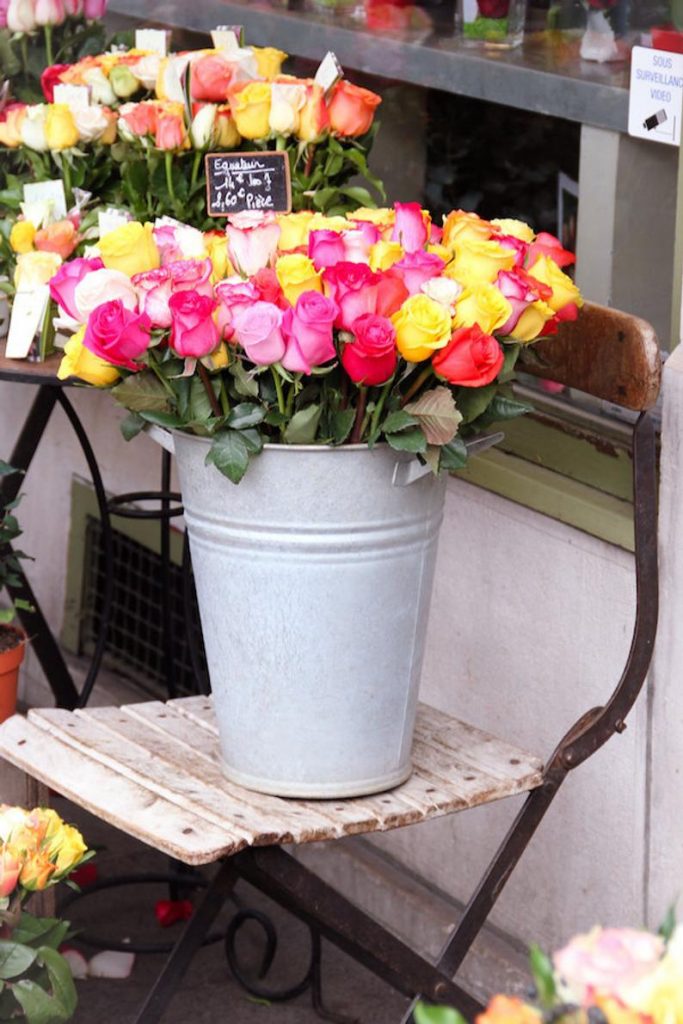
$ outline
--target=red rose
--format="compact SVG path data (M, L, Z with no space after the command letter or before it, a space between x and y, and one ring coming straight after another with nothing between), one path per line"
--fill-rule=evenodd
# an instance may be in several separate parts
M509 12L510 0L478 0L478 5L481 16L487 18L497 19L507 17Z
M169 345L179 356L200 358L209 354L217 348L220 340L218 328L213 318L213 312L216 306L215 300L194 290L185 290L172 294L169 303L172 321L172 327Z
M45 68L41 75L41 86L47 103L53 103L54 97L54 87L62 81L61 76L63 72L69 69L70 65L66 64L55 64Z
M448 345L433 356L432 364L436 373L452 384L470 387L480 387L491 383L499 373L504 361L503 349L495 338L484 333L476 323L470 327L460 328L454 332Z
M395 330L391 322L384 317L373 314L365 314L357 319L353 326L354 339L344 346L341 359L344 368L351 379L356 383L371 386L382 384L389 380L395 371L397 362L395 339Z
M84 347L100 358L113 365L136 371L140 370L140 365L134 361L144 354L148 347L150 341L151 321L146 314L138 314L128 310L119 298L97 306L89 316L83 342Z

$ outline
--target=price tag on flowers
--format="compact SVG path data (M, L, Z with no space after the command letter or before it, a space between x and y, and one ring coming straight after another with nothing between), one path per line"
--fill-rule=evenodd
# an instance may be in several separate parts
M291 186L288 154L280 152L253 152L249 153L234 153L206 154L207 210L210 217L221 217L247 211L280 212L289 212L291 208Z

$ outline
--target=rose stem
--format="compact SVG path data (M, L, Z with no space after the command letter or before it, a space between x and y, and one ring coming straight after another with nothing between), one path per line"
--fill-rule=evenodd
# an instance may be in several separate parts
M367 388L361 384L359 387L359 394L355 420L349 442L351 444L356 444L360 442L362 432L362 428L367 400Z
M54 64L54 57L52 43L52 25L44 25L44 33L46 52L46 57L48 65L51 66Z
M431 364L425 368L413 382L401 400L401 407L405 406L410 399L414 396L433 373L433 369Z
M191 176L190 188L193 190L196 184L199 170L203 153L200 149L195 152Z
M312 168L316 149L315 145L311 144L309 147L307 158L304 171L304 175L308 178L310 176Z
M381 393L372 416L371 423L370 436L373 438L377 430L386 399L393 385L395 375L391 375L393 376L383 385Z
M175 207L176 201L176 196L173 182L172 169L173 153L169 149L165 153L165 163L166 181L170 199Z
M199 375L210 402L213 413L219 418L223 417L223 412L220 404L214 392L208 372L199 359L197 365Z
M278 371L274 368L272 368L272 373L276 390L279 412L284 415L286 414L286 408L281 380Z

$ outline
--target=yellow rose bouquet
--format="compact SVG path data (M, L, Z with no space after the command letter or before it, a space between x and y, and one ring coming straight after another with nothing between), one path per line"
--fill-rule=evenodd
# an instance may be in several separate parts
M76 1009L76 992L69 965L59 950L67 935L69 924L55 919L39 919L24 910L23 906L30 896L64 880L91 856L79 831L71 825L65 824L55 811L46 808L24 809L0 804L0 947L0 1020L19 1019L31 1024L47 1021L68 1021Z
M417 203L396 203L393 209L360 209L344 217L304 211L282 215L258 212L229 215L225 232L205 232L170 221L126 223L101 239L89 256L61 264L49 283L59 320L76 329L66 343L59 377L77 377L92 385L113 388L114 398L131 411L123 430L129 438L150 422L212 438L208 460L236 484L265 444L389 444L394 450L412 453L435 472L462 468L467 458L466 439L491 424L524 413L529 407L516 400L509 386L520 349L577 317L583 299L563 267L574 260L555 238L515 221L484 221L474 215L455 210L440 228Z
M658 934L634 928L593 928L590 932L578 935L550 958L537 945L531 948L530 963L535 985L535 997L533 1005L517 997L495 995L484 1012L475 1019L478 1024L591 1024L683 1024L683 927L677 926L671 911ZM415 1010L415 1024L465 1024L464 1018L454 1009L421 1004Z

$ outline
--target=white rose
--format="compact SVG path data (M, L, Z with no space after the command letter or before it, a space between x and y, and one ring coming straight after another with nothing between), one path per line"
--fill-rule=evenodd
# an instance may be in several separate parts
M463 290L463 286L457 282L449 278L441 277L435 277L424 282L421 287L421 291L429 297L449 310L452 316L454 315L456 302Z
M27 107L20 128L20 135L22 144L35 151L44 152L48 149L45 127L47 114L47 107L43 104Z
M72 109L72 113L81 142L91 142L99 140L106 130L109 124L109 120L99 105L76 109Z
M193 119L190 129L190 135L193 146L199 150L207 149L211 146L214 135L214 130L217 109L215 105L211 104L206 104L201 108Z
M161 55L158 53L151 53L146 55L129 68L132 73L146 90L151 90L155 88L161 64Z
M182 259L206 259L207 253L203 233L197 229L190 226L183 225L177 228L175 236L176 243L182 255Z
M299 84L289 84L273 83L271 89L271 103L269 119L269 126L278 135L290 135L295 133L299 127L300 112L306 101L306 87Z
M91 88L91 99L93 103L103 105L110 106L116 103L117 98L107 77L100 67L86 69L83 73L83 81Z
M33 0L10 0L6 15L7 23L7 27L11 33L20 32L25 33L33 31L37 27L35 17Z
M138 297L135 289L127 275L120 271L103 268L89 273L77 285L74 292L74 302L82 323L87 322L88 318L94 309L108 301L121 300L125 308L131 311L137 311L138 305Z

